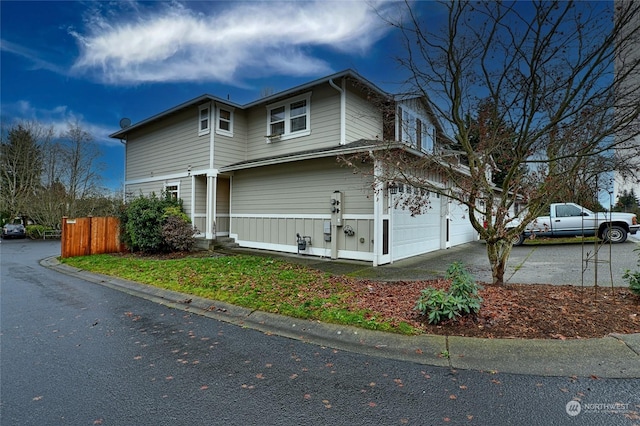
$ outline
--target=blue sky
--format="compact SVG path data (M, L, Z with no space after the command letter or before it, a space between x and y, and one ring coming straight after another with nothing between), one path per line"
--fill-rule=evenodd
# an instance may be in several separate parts
M1 56L0 105L4 124L17 120L34 120L60 131L65 130L68 122L78 121L100 145L107 168L103 174L105 186L116 189L123 184L124 149L118 141L107 137L115 131L121 118L128 116L134 123L205 93L230 99L240 104L256 100L265 89L277 92L350 67L383 89L393 93L403 76L394 59L401 49L399 35L379 17L396 18L401 8L397 3L381 1L344 1L236 2L214 1L185 2L87 1L0 1ZM419 7L426 9L434 8L434 3L422 2Z

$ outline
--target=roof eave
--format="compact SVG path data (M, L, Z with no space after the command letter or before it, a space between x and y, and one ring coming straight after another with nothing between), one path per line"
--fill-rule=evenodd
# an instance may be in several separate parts
M237 108L242 108L241 105L207 94L205 94L180 104L174 107L159 113L125 128L122 129L109 135L110 138L121 139L126 139L127 133L155 121L195 105L201 104L208 101L212 101L225 104Z

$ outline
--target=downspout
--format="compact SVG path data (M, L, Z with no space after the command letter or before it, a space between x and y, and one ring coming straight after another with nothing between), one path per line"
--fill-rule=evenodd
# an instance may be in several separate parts
M216 190L217 182L217 174L210 172L214 169L215 159L215 130L217 126L216 116L217 102L211 102L210 113L210 145L209 172L207 172L206 183L206 194L205 219L206 223L204 232L205 232L205 239L216 239L216 232L215 228L217 196Z
M331 86L340 93L340 145L346 145L346 100L345 79L342 80L343 87L341 88L334 83L332 79L327 80Z

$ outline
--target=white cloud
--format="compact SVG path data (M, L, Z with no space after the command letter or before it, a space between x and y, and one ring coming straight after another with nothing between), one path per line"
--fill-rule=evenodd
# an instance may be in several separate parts
M82 114L74 112L66 106L62 105L49 109L43 109L34 107L29 101L22 100L17 102L8 104L3 104L3 114L13 118L14 122L32 122L37 123L45 128L52 128L55 135L58 136L67 131L70 123L79 123L84 130L91 134L94 140L98 143L107 146L119 146L120 142L116 140L109 138L108 135L119 129L113 127L109 128L99 124L90 123L85 120Z
M180 3L161 3L159 10L144 10L142 6L132 3L127 13L103 15L94 13L86 26L87 34L71 31L79 42L81 53L74 66L74 71L96 73L99 79L109 84L134 84L146 82L191 81L215 81L229 84L237 83L237 79L261 75L315 75L334 71L327 61L314 55L314 48L329 49L344 55L362 55L391 29L380 18L377 13L395 13L399 8L391 3L377 1L374 5L364 1L332 1L294 2L211 2L197 5L202 9L195 11Z

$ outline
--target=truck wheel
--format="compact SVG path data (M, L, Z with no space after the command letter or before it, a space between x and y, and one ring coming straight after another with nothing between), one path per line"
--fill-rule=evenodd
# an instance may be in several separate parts
M522 233L519 234L513 237L512 241L512 245L515 246L519 246L523 244L525 239L524 234Z
M613 243L624 243L627 239L627 231L623 228L617 225L609 226L604 226L602 233L602 240Z

